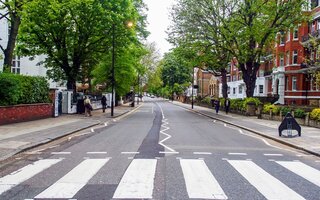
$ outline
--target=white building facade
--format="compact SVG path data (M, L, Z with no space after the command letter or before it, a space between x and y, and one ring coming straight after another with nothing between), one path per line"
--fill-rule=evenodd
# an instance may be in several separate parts
M47 71L43 64L38 64L45 60L45 55L40 55L42 56L35 56L34 58L26 57L14 56L13 62L12 63L11 72L17 74L27 75L32 76L41 76L46 77L46 73ZM8 47L7 46L8 39L9 33L9 29L10 27L7 19L3 18L0 21L0 45L4 48ZM3 71L4 57L3 51L1 49L0 51L0 71ZM56 88L56 83L52 82L53 81L48 81L50 85L50 88ZM5 11L0 9L0 13L5 13Z

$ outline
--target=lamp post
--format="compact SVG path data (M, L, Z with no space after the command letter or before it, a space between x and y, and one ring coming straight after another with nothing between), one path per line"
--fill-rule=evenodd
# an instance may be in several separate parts
M111 71L112 75L111 82L112 86L111 103L111 117L115 116L114 115L114 110L115 88L115 24L113 24L112 27L112 58ZM127 21L127 27L131 28L133 26L133 22L129 21L128 23Z
M194 106L194 98L193 100L194 96L194 68L193 66L193 70L192 83L192 93L191 98L192 100L191 105L192 110Z
M113 24L112 27L112 67L111 65L112 76L111 80L112 86L111 103L111 117L115 116L114 115L114 98L115 82L115 24Z

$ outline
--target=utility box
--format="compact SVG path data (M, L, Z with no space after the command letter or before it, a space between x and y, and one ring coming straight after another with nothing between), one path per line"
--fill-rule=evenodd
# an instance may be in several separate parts
M77 112L77 107L76 102L73 102L73 91L62 91L62 113L67 114L73 114Z
M111 107L111 105L112 93L107 93L102 95L106 96L106 105L107 107ZM113 98L114 99L113 104L115 107L115 92Z

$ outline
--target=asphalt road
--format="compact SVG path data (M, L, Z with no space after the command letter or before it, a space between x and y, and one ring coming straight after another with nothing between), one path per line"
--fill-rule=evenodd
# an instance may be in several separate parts
M89 132L82 132L66 141L49 145L42 149L32 150L0 169L0 199L86 199L90 200L111 199L245 199L303 199L320 200L320 163L315 162L315 158L271 141L266 140L247 132L213 120L184 109L167 102L154 99L149 99L135 112L112 123Z

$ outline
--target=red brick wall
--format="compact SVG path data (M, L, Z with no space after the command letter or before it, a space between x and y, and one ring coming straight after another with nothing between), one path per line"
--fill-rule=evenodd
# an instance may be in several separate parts
M0 106L0 125L18 122L29 121L39 119L52 117L53 115L53 106L50 102L50 104L43 103L45 104L31 104L25 105L5 106Z

